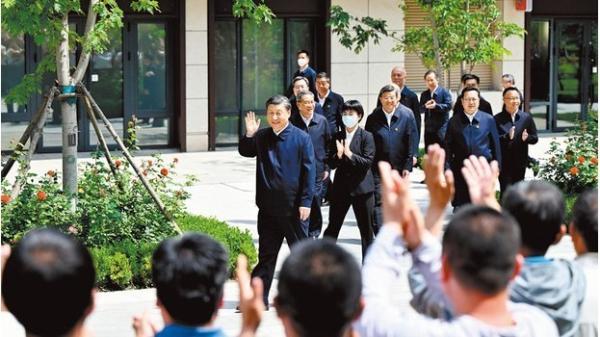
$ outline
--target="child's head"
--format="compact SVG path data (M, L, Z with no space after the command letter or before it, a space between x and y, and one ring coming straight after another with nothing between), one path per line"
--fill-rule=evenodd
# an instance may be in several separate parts
M521 230L522 242L522 248L525 248L528 255L544 255L550 246L559 241L562 236L565 232L566 228L563 224L565 205L562 192L555 185L542 181L535 180L531 181L522 181L510 187L504 195L502 202L502 207L512 215L517 221Z
M222 245L205 235L194 233L187 233L182 236L165 240L159 246L153 254L152 263L152 278L156 287L157 297L164 316L165 312L172 321L180 324L192 326L201 326L210 323L222 302L224 284L228 277L228 270L227 266L228 256Z
M570 232L572 236L576 251L578 255L589 252L598 252L598 193L597 189L592 189L586 191L579 196L574 205L573 210L573 218L571 224Z

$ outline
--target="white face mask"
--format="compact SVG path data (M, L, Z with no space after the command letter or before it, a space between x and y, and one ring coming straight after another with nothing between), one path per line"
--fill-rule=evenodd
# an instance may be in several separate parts
M354 115L343 115L342 118L343 124L348 128L352 128L357 125L359 118L358 120L358 116Z
M309 62L305 59L299 59L298 58L297 63L300 68L302 68Z

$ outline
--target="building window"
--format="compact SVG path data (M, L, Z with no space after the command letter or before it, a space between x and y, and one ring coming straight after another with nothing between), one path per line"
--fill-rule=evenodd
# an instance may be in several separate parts
M214 40L215 66L215 77L216 145L220 146L235 145L244 131L243 116L247 111L257 112L263 119L261 126L267 125L263 114L265 110L264 103L268 98L276 94L284 94L297 67L295 52L300 49L307 49L311 54L311 64L314 68L316 44L315 35L316 20L308 18L286 18L273 20L272 24L258 26L249 20L217 19L215 23Z

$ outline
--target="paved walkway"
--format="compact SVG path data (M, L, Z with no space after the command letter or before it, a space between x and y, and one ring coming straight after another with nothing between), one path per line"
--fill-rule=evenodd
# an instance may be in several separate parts
M192 196L187 204L190 212L216 217L240 228L249 230L257 243L256 218L258 210L254 204L255 176L255 160L241 157L235 150L224 150L213 152L189 153L179 153L172 151L166 151L163 156L167 159L178 157L180 163L177 170L179 174L195 174L200 180L189 190ZM153 289L146 289L104 293L98 293L96 307L87 324L97 337L109 337L132 336L131 319L133 314L148 310L158 319L160 314L155 306L155 293ZM241 315L235 312L238 295L237 285L232 280L226 283L224 307L219 311L217 324L225 329L227 336L237 336ZM348 216L339 236L338 242L355 256L359 263L361 258L360 237L353 213L349 212ZM283 329L273 309L267 313L257 335L266 337L284 336ZM37 155L32 164L32 171L39 173L43 173L50 169L61 170L60 155ZM423 210L427 206L428 194L425 186L417 183L423 179L423 173L419 169L411 175L413 195ZM393 299L403 311L411 311L408 302L410 295L406 281L395 285ZM568 236L549 253L554 256L569 257L575 256ZM532 155L540 159L552 138L542 137L539 145L532 146ZM277 270L278 271L284 258L289 254L288 246L283 245L279 256ZM328 207L323 207L323 218L328 220ZM408 269L410 262L407 258L402 262L404 269ZM7 326L3 316L2 327L4 333ZM276 290L277 274L272 288ZM277 292L272 289L271 298ZM140 155L139 160L145 158Z

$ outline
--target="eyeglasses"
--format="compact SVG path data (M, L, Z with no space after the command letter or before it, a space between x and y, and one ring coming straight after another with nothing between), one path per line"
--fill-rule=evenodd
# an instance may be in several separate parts
M463 98L464 101L469 102L475 102L479 100L478 98Z
M520 97L505 97L504 100L511 101L519 101L520 99Z

